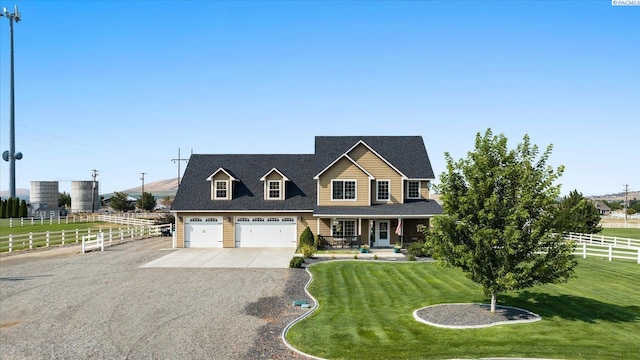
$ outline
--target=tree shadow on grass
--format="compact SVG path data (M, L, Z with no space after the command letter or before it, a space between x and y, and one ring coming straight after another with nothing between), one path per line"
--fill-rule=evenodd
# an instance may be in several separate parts
M622 306L603 302L594 299L564 294L556 295L525 291L512 295L500 295L498 304L502 305L518 307L535 313L539 315L544 319L548 319L556 317L566 320L575 321L582 321L588 323L594 323L598 321L605 321L615 323L633 322L640 320L640 306L633 305L627 306Z

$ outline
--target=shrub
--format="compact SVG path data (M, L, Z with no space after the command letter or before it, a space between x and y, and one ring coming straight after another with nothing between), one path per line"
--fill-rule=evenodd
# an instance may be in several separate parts
M289 267L292 268L300 268L304 262L304 259L300 257L296 256L294 256L290 261Z
M300 236L299 242L301 247L302 246L306 245L313 246L314 246L314 236L312 232L309 227L306 227L305 229Z
M423 249L425 243L421 241L415 241L417 242L412 242L409 246L407 250L408 254L413 256L416 257L420 257L425 256L425 252L424 254Z
M408 261L416 261L416 257L413 255L409 255L408 257Z
M301 251L302 253L305 258L312 258L316 250L314 246L313 245L305 244L301 246Z
M376 254L375 253L373 259L376 260L378 259L378 255Z
M315 235L314 236L314 242L313 244L316 249L319 250L323 249L324 247L321 236Z

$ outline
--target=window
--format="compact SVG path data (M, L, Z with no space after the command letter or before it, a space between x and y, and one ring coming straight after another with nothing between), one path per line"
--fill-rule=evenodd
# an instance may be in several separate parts
M356 200L356 180L332 180L332 200Z
M268 180L267 183L268 192L267 193L267 199L280 199L281 197L281 181L277 180Z
M418 181L409 181L407 185L407 197L411 199L416 199L420 198L420 182Z
M389 190L390 188L390 181L388 180L379 180L376 182L377 186L377 201L388 201L390 198Z
M343 238L355 236L355 220L337 220L333 222L332 231L332 235L335 237L343 237Z
M228 189L227 190L228 184L229 183L225 180L215 180L214 184L215 188L215 192L214 199L227 199Z

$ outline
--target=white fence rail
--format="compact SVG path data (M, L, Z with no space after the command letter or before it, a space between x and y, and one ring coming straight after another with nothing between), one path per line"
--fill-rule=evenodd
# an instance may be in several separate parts
M636 260L639 265L640 263L640 249L631 247L617 247L611 244L606 245L594 244L590 244L585 242L577 245L573 255L579 255L586 259L588 256L595 257L602 257L606 258L610 261L617 259Z
M593 234L586 234L569 232L563 236L568 240L572 240L580 243L584 243L606 245L610 244L614 246L624 246L629 247L640 248L640 239L623 238L615 236L608 236Z
M563 236L567 240L576 242L577 244L574 254L586 258L587 256L602 257L608 258L609 262L614 259L636 260L640 265L640 239L622 238L614 236L607 236L591 234L569 233Z
M0 236L0 252L12 252L16 250L32 249L39 247L48 247L52 245L63 245L71 243L80 243L84 237L90 240L95 239L95 234L102 233L105 246L109 246L114 243L127 241L149 237L162 236L162 228L171 228L171 224L164 224L162 225L129 226L116 228L112 227L100 229L91 228L87 229L64 230L56 232L32 233L17 235Z
M615 228L636 229L640 229L640 223L636 223L626 222L627 223L619 222L601 222L600 225L604 228Z
M68 224L101 221L118 224L139 226L146 225L152 225L154 221L147 218L140 218L140 216L151 217L157 217L161 215L157 213L135 214L118 214L114 215L108 214L86 214L72 215L64 217L61 216L49 218L40 217L42 218L29 217L25 218L11 218L7 219L9 228L16 227L20 227L34 225L39 225Z
M98 249L104 252L104 237L102 232L91 235L86 235L82 236L82 254L89 250Z

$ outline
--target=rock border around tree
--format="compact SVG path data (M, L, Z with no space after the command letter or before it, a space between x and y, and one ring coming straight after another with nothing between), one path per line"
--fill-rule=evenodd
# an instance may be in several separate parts
M420 322L436 327L454 329L481 328L489 327L499 325L507 325L536 322L542 319L539 315L523 309L506 306L496 306L496 311L492 313L490 310L490 304L474 303L448 303L432 305L415 310L413 314L415 319Z

